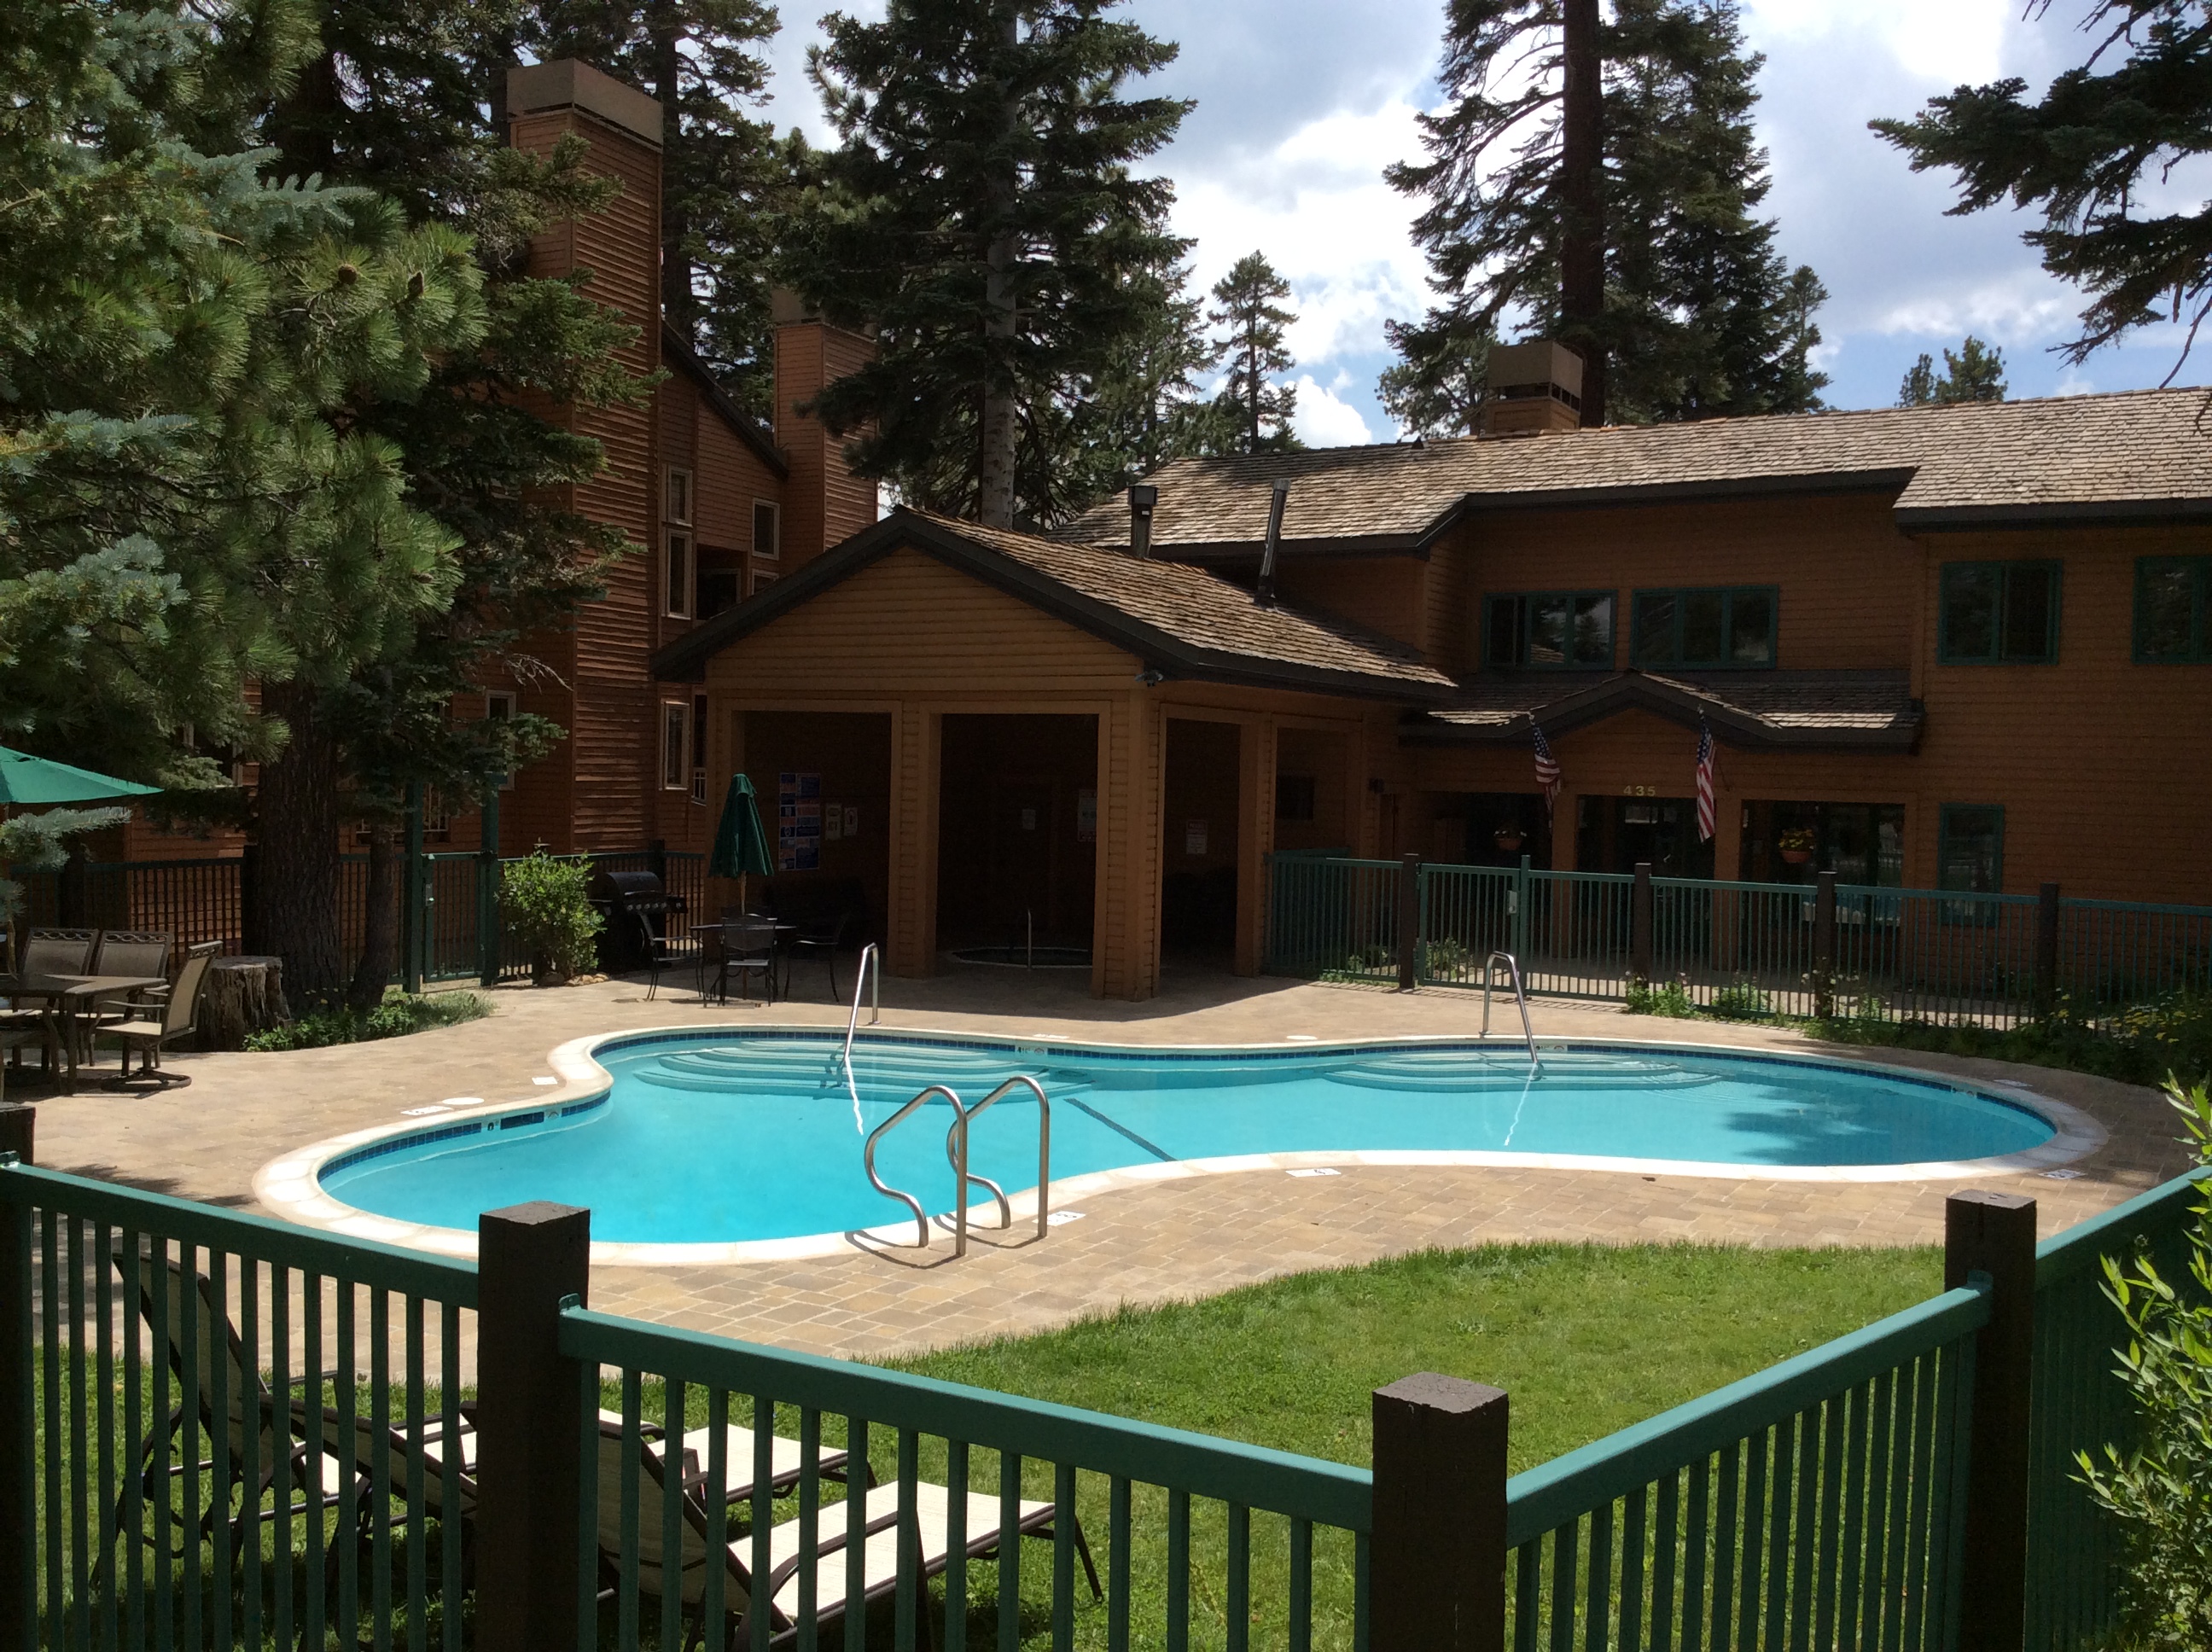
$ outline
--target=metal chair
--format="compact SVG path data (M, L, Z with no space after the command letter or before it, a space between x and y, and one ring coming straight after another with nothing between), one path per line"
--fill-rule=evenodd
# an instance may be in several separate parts
M175 938L173 933L155 932L103 931L99 937L88 972L95 975L167 976ZM85 1049L89 1052L93 1035L103 1022L126 1022L145 1017L150 1007L165 1001L173 989L166 986L137 989L121 997L96 1002L82 1028Z
M160 1053L167 1045L197 1031L197 1016L209 969L222 944L210 941L190 948L167 1001L160 1005L161 1018L111 1023L94 1028L95 1036L113 1039L123 1047L122 1080L129 1079L129 1054L136 1048L142 1056L141 1077L159 1077L166 1083L167 1075L160 1073Z
M797 962L805 957L820 957L827 965L833 1003L840 999L837 969L837 957L855 923L855 916L849 909L833 917L818 918L804 922L789 942L785 979L785 996L789 997L791 972Z
M748 915L726 918L717 930L710 932L712 947L702 945L701 955L700 997L707 997L706 974L712 969L717 1000L726 1003L731 976L757 975L762 980L763 1002L773 1002L775 996L775 930L772 922Z
M30 929L23 938L18 970L25 976L86 975L100 934L98 929ZM35 1043L40 1049L42 1071L50 1077L57 1070L60 1052L60 1017L51 1005L35 1007L15 1007L0 1012L0 1046L11 1063L20 1066L21 1050Z

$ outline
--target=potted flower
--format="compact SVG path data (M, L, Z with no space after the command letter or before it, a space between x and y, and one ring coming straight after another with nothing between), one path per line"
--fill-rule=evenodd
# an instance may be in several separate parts
M1509 854L1518 853L1524 841L1524 834L1517 824L1507 823L1498 826L1493 834L1493 843L1499 852Z
M1814 857L1816 841L1815 834L1811 828L1800 827L1785 830L1778 835L1778 847L1783 861L1791 865L1808 864Z

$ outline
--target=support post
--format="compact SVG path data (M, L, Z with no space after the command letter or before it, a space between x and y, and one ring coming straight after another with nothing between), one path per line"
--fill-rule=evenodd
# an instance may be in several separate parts
M1991 1286L1991 1320L1977 1338L1963 1537L1964 1567L1959 1611L1959 1652L2018 1652L2024 1641L2028 1525L2029 1430L2035 1278L2036 1204L2029 1198L1976 1190L1951 1194L1946 1201L1945 1288L1964 1287L1976 1274L1986 1276Z
M1421 957L1419 882L1422 857L1417 853L1401 856L1397 901L1397 945L1398 985L1401 991L1416 990L1419 983Z
M1531 890L1530 880L1533 859L1524 853L1520 858L1514 886L1510 896L1510 950L1516 960L1525 960L1528 953L1528 913Z
M57 923L60 928L82 928L93 926L89 887L88 856L86 846L81 839L71 844L57 880Z
M425 937L428 917L426 902L428 891L424 872L423 793L421 781L410 781L407 787L400 896L401 910L400 950L403 991L411 995L421 993L424 971Z
M1812 970L1815 1017L1825 1018L1834 1015L1834 983L1836 969L1837 908L1836 874L1832 871L1821 871L1816 874L1814 915Z
M477 1644L483 1652L579 1652L576 1606L580 1553L581 1368L558 1351L558 1324L564 1298L586 1299L589 1277L590 1212L542 1201L483 1213L479 1218L477 1600Z
M2056 1011L2057 998L2057 974L2060 910L2060 885L2055 882L2045 882L2039 885L2034 969L2034 1011L2039 1018L2048 1018Z
M477 926L479 984L488 988L497 986L502 963L502 927L501 907L500 807L499 792L495 784L483 805L480 825L480 845L477 866Z
M1638 984L1648 986L1653 976L1654 942L1654 896L1651 862L1641 861L1635 863L1632 891L1630 966L1631 978Z
M1508 1395L1501 1389L1426 1372L1412 1376L1372 1393L1373 1509L1370 1558L1372 1652L1504 1652Z
M33 1387L34 1366L31 1207L27 1202L0 1203L0 1646L31 1648L38 1643L36 1524L37 1453ZM34 1108L18 1105L0 1108L0 1154L33 1163Z

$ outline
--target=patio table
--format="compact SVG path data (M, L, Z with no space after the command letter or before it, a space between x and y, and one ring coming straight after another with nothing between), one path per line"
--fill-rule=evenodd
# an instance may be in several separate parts
M102 997L123 997L131 993L170 985L166 976L60 974L21 975L0 974L0 997L43 999L53 1004L60 1022L60 1038L66 1064L65 1090L74 1089L77 1069L76 1018L84 1006Z
M800 926L794 922L782 921L763 917L752 917L724 922L719 921L692 924L690 932L696 936L709 932L718 933L726 928L766 926L773 932L772 950L784 957L787 986L790 964L785 944L788 937L797 932ZM727 1003L726 985L725 981L720 999L724 1004Z

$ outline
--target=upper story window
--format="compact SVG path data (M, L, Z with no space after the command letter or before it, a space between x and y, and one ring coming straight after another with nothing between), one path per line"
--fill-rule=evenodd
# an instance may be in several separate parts
M518 695L512 690L489 690L485 694L485 714L488 720L502 722L512 722L518 714ZM501 791L510 791L515 787L515 777L511 772L502 775L500 785Z
M2134 656L2143 663L2187 663L2212 661L2212 557L2146 557L2136 562L2134 605Z
M1487 664L1498 666L1609 668L1613 661L1615 593L1609 592L1493 594L1485 598L1485 658Z
M693 538L689 531L676 527L665 530L664 562L665 613L672 617L687 618L692 616L694 606Z
M663 518L667 523L689 525L692 519L692 476L688 470L671 468L666 471Z
M1941 573L1938 660L1943 663L2052 663L2057 660L2062 565L2053 561L1946 562Z
M759 558L774 559L780 557L780 507L773 502L756 500L753 508L753 555Z
M663 789L674 790L690 790L691 725L691 705L686 701L663 701Z
M1632 661L1641 668L1763 668L1775 665L1779 591L1771 586L1638 591L1633 594Z

